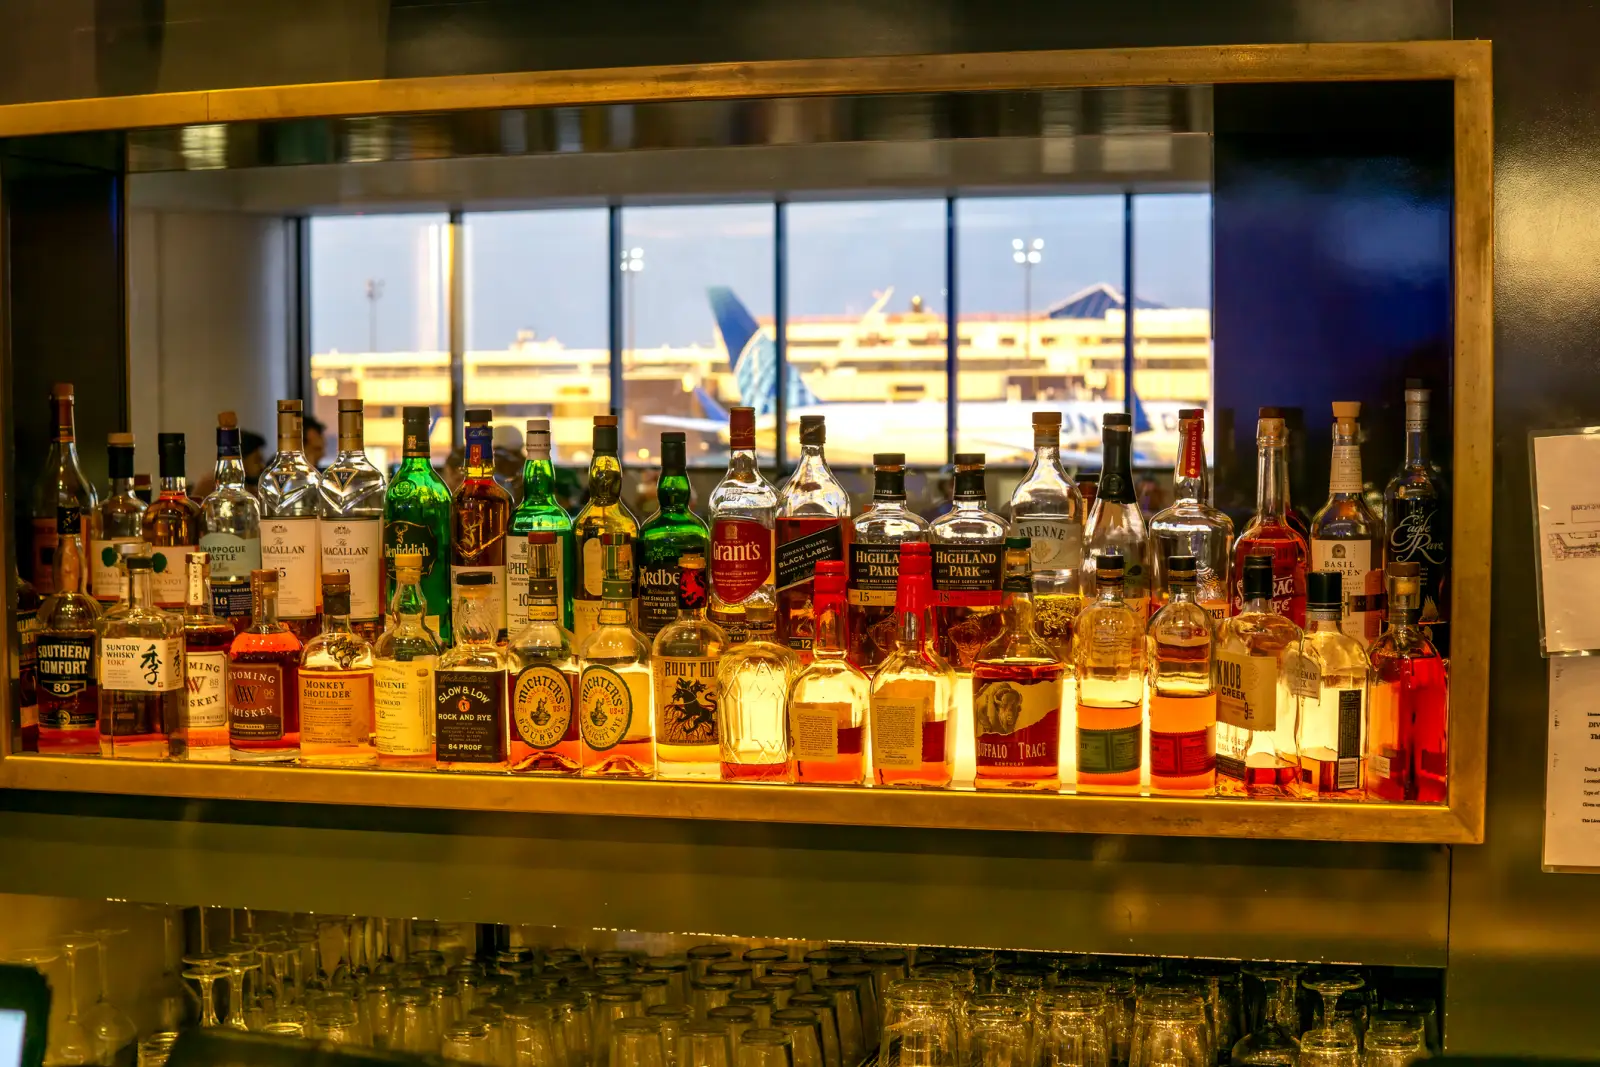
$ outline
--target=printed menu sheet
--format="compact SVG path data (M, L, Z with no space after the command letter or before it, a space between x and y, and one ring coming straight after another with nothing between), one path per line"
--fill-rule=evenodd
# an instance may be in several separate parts
M1548 656L1600 649L1600 614L1593 607L1600 599L1600 433L1579 430L1533 437L1532 452L1542 617L1541 651Z
M1543 862L1546 868L1600 868L1600 657L1554 657L1549 664L1549 730L1547 746L1547 784Z

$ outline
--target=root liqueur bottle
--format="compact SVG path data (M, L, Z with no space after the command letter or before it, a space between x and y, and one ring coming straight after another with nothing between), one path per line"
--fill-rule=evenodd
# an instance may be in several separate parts
M1444 659L1420 623L1424 593L1421 566L1413 561L1388 564L1388 629L1370 649L1370 705L1367 741L1367 793L1376 800L1443 803L1448 801L1448 681Z
M295 400L278 401L277 453L261 475L259 489L262 510L261 545L263 568L275 570L279 574L274 605L275 621L281 621L302 644L320 631L320 576L321 556L319 536L321 502L319 473L304 454L302 401Z
M870 507L853 521L853 536L848 548L847 608L846 633L849 662L871 675L896 647L899 628L895 617L901 544L928 541L928 522L907 507L905 485L905 456L901 453L875 453L874 495Z
M123 547L142 542L142 522L147 504L134 495L134 438L132 434L117 433L108 435L107 455L110 472L110 488L107 498L100 504L98 528L93 533L88 560L91 592L104 609L128 598L127 577L122 565Z
M1287 432L1282 410L1264 406L1259 411L1257 440L1258 450L1258 489L1256 511L1237 538L1234 548L1234 590L1232 612L1235 616L1243 610L1246 597L1243 582L1243 566L1248 557L1260 553L1269 555L1273 564L1273 583L1269 594L1271 611L1287 618L1298 628L1305 623L1305 584L1309 551L1306 539L1290 522L1289 483L1286 458Z
M800 417L801 460L781 491L777 522L776 577L779 639L809 662L814 634L813 577L819 561L844 561L848 534L852 532L849 496L828 466L824 455L825 425L823 416L808 415Z
M718 669L728 644L726 631L706 618L708 591L705 556L699 549L688 550L678 559L678 610L675 620L655 636L650 657L654 694L657 776L664 779L718 779L721 775ZM641 540L648 537L649 523Z
M754 408L737 406L730 411L730 457L728 471L710 496L712 554L710 564L711 603L709 617L725 629L734 645L745 639L747 608L755 601L775 607L774 572L774 529L778 504L777 492L760 472L756 451Z
M628 554L628 534L608 533L602 546L602 568L606 576L598 625L578 647L579 671L577 710L580 720L582 776L649 778L655 775L652 706L651 646L633 626L629 616L633 588Z
M1079 792L1130 793L1140 789L1146 649L1144 619L1123 598L1124 557L1115 552L1105 552L1096 561L1097 597L1081 610L1074 636L1074 662L1077 685L1077 787Z
M953 509L933 522L928 535L932 547L932 579L936 610L935 626L940 652L958 671L970 671L980 651L1000 634L1003 621L1000 611L1006 522L985 507L984 469L985 457L982 453L956 454Z
M1164 569L1168 583L1167 600L1148 626L1150 774L1151 792L1162 795L1208 795L1215 790L1217 706L1215 692L1215 636L1212 615L1197 599L1199 561L1192 554L1168 556Z
M1131 471L1132 421L1128 414L1112 413L1102 416L1102 465L1097 492L1089 512L1082 586L1086 592L1091 589L1100 590L1095 578L1096 559L1103 554L1116 554L1122 558L1121 586L1123 602L1143 622L1149 618L1151 589L1149 534L1135 492Z
M896 614L899 625L895 647L879 667L872 684L869 715L873 774L876 785L915 788L948 788L953 775L955 671L934 646L930 626L933 610L931 548L925 542L907 542L900 544Z
M1221 795L1257 798L1295 797L1300 771L1297 744L1297 701L1292 686L1291 668L1298 660L1301 648L1301 628L1274 609L1275 556L1261 551L1242 560L1243 609L1219 626L1216 643L1217 744L1218 790Z
M549 419L527 419L522 500L512 514L507 568L509 632L519 632L529 620L529 535L541 532L550 532L557 538L559 557L555 577L556 582L555 597L560 613L559 626L570 631L572 624L571 594L575 581L576 556L572 518L556 499Z
M100 607L83 588L87 570L81 551L82 515L75 506L58 508L57 545L54 558L58 590L37 609L36 662L38 712L37 751L46 755L100 755L99 699L96 669Z
M1384 494L1385 564L1400 562L1417 564L1420 578L1420 621L1434 647L1447 659L1449 654L1448 626L1449 514L1445 484L1437 466L1427 456L1427 436L1430 392L1414 380L1406 382L1406 456L1400 470L1389 482Z
M622 470L618 456L618 429L616 415L595 416L587 500L574 521L574 533L577 549L577 581L573 594L573 641L578 648L596 628L603 603L606 574L606 537L618 537L618 564L631 589L626 606L630 624L638 621L633 553L634 542L639 535L639 523L622 499Z
M229 620L238 633L250 624L252 596L250 574L261 567L261 507L246 487L240 433L235 412L227 411L218 414L215 490L202 502L200 549L209 556L214 614Z
M1072 622L1081 606L1080 576L1087 509L1083 497L1063 469L1060 458L1061 412L1039 411L1033 412L1034 458L1027 473L1014 492L1010 503L1011 535L1029 538L1033 555L1033 610L1036 633L1064 660L1070 658Z
M823 561L816 564L814 602L815 633L812 662L797 675L790 693L788 709L792 779L804 784L859 785L863 782L864 737L870 699L871 680L847 659L846 567L842 561Z
M1384 543L1382 524L1365 502L1357 418L1361 409L1359 402L1333 402L1333 443L1328 500L1311 521L1310 566L1317 571L1334 571L1342 575L1342 626L1345 632L1364 646L1377 638L1381 619L1382 583L1381 559Z
M142 521L142 539L152 547L153 588L157 607L168 610L181 610L184 606L187 583L185 560L188 554L197 551L201 532L199 506L188 497L185 469L185 436L179 433L158 434L158 449L160 457L160 494L145 512Z
M441 657L435 679L435 701L437 768L444 771L504 771L508 769L509 725L507 701L509 656L495 644L501 609L493 596L493 576L484 570L464 572L455 579L457 598L453 613L456 644Z
M1226 514L1211 506L1204 446L1204 409L1182 409L1179 413L1179 452L1174 471L1175 503L1154 516L1148 525L1155 566L1153 594L1162 604L1173 585L1164 565L1175 556L1194 558L1193 599L1218 622L1229 615L1229 593L1230 557L1234 536L1233 522Z
M252 625L234 638L229 650L228 695L229 734L232 762L295 763L300 756L299 669L303 643L278 616L280 574L271 568L252 571Z
M665 627L678 619L680 600L680 556L698 552L702 566L701 581L705 581L704 564L709 555L710 534L708 525L690 510L690 485L686 471L686 434L669 430L661 435L662 469L657 491L658 511L643 523L636 549L638 556L638 620L640 632L651 641Z
M466 443L465 476L452 501L451 580L459 601L460 579L467 574L485 574L489 576L489 616L497 642L505 639L508 619L506 578L507 548L511 509L511 495L494 479L494 460L490 409L471 409L466 412Z
M131 600L100 619L99 712L100 749L103 757L146 759L182 758L184 754L183 716L186 702L182 624L180 616L159 609L154 603L152 557L144 553L127 558Z
M432 466L429 439L429 409L421 406L403 407L403 459L386 492L383 517L383 548L387 580L386 604L392 604L398 590L397 559L401 554L416 554L420 559L419 587L425 599L425 624L446 644L452 639L450 570L451 540L451 502L449 489Z
M387 487L384 475L364 452L364 408L361 399L345 398L338 401L338 452L333 462L321 473L321 521L319 529L322 574L343 573L348 575L351 627L369 643L381 635L387 603L383 566L383 513Z
M529 573L525 598L528 608L528 622L510 638L508 650L516 672L511 681L511 771L518 773L573 775L580 772L579 724L573 707L577 681L577 667L569 632L563 627L559 578L563 567L563 548L559 533L537 529L527 535Z
M58 507L75 507L82 516L97 516L98 498L94 487L84 476L79 465L75 442L74 389L70 383L57 383L51 388L51 400L53 427L51 443L36 487L32 510L32 584L39 595L44 596L54 592L53 561L56 546ZM95 519L89 518L89 525L93 527Z
M186 593L183 620L186 691L185 726L188 761L228 762L230 758L228 711L228 649L236 635L232 622L213 613L214 596L210 576L211 565L208 552L188 553L185 559Z

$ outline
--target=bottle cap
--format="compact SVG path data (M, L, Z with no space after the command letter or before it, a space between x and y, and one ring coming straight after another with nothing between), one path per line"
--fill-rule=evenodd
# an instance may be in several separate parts
M1276 406L1266 406L1258 408L1258 419L1282 419L1284 415L1283 409Z
M683 468L686 462L686 434L681 431L666 431L661 434L661 463L663 470L677 471Z
M74 386L70 383L55 383L52 387L50 397L57 399L71 399L74 395Z
M1245 558L1242 579L1242 593L1244 599L1270 598L1273 592L1274 558L1270 553L1252 553Z
M542 418L527 419L525 425L525 430L528 435L540 433L548 434L550 431L550 424L548 419Z
M1125 569L1124 557L1119 553L1104 553L1095 558L1095 571L1097 581L1123 578Z
M1357 401L1346 401L1344 402L1332 402L1333 415L1336 420L1356 420L1360 415L1361 403Z
M1026 536L1008 536L1005 541L1005 548L1008 550L1021 550L1026 551L1031 549L1031 538Z
M397 570L405 568L420 569L422 565L422 557L420 553L406 552L396 554L394 558L394 564Z
M322 573L321 580L322 587L325 591L343 589L348 589L350 582L350 576L348 572L340 571L331 571Z
M125 448L131 448L135 447L135 436L131 433L119 433L108 434L107 441L108 447Z
M1205 409L1201 408L1185 408L1179 410L1178 417L1182 420L1203 420L1205 415Z
M159 464L162 477L183 477L185 473L185 458L186 448L185 435L181 433L158 433Z
M963 467L984 467L986 460L986 453L957 453L954 457L954 466L958 468Z
M360 398L340 398L338 402L337 410L341 413L353 412L354 413L360 413L364 411L364 401Z
M546 531L534 531L527 534L529 545L537 544L542 545L554 544L556 540L556 536L554 532Z
M1102 424L1103 428L1131 428L1132 424L1131 416L1126 413L1110 412L1103 415Z
M1337 571L1322 570L1307 573L1307 609L1337 610L1343 607L1343 575Z
M209 564L210 560L210 553L203 550L185 553L186 564L197 562L204 564Z
M615 456L618 450L618 428L616 416L611 415L594 416L592 440L594 453Z
M493 413L492 409L484 408L474 408L465 410L465 421L469 424L489 424L493 419Z
M906 460L905 453L875 453L873 457L874 467L904 467Z
M149 570L153 568L153 556L145 554L127 556L124 562L126 567L130 570Z
M1169 579L1186 580L1194 580L1197 566L1196 556L1183 554L1185 555L1171 555L1167 557L1167 572Z
M800 440L803 445L822 445L826 443L825 420L822 415L805 415L800 417Z
M755 432L755 412L753 407L742 406L730 408L729 421L730 447L737 449L753 447Z
M303 411L303 403L299 400L279 400L277 403L277 410L280 414L285 413L291 413L298 414Z
M816 595L832 595L843 596L846 591L847 580L845 562L838 560L826 560L817 562L814 577Z
M488 586L493 584L493 576L487 571L470 571L456 576L455 581L458 585L471 587Z
M902 542L899 547L899 566L901 575L931 575L931 546L925 542Z
M1032 424L1035 429L1046 428L1059 428L1062 422L1062 414L1058 411L1034 411L1032 415Z

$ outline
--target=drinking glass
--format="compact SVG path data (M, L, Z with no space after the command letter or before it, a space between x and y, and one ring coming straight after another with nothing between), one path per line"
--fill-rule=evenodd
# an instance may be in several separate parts
M675 1060L678 1035L684 1025L691 1021L691 1012L686 1004L658 1004L646 1007L645 1016L656 1020L661 1024L665 1058L667 1067L672 1067Z
M163 1030L152 1035L138 1044L136 1054L136 1067L164 1067L170 1055L171 1050L178 1037L177 1033Z
M716 963L727 961L733 959L733 949L727 945L715 944L707 944L690 948L686 954L689 966L691 979L700 979L706 977L708 967Z
M731 994L739 989L738 981L731 977L706 977L691 983L690 1004L695 1018L704 1020L712 1009L726 1005Z
M514 1067L567 1067L567 1053L554 1008L547 1003L520 1003L507 1011L506 1022L511 1034Z
M308 1016L304 1008L298 1005L279 1005L270 1012L265 1014L261 1028L261 1032L291 1036L304 1036L307 1028Z
M995 993L1035 996L1044 989L1047 983L1048 973L1040 969L1026 966L1009 966L996 969L993 980L993 989Z
M679 1034L675 1059L676 1067L732 1067L733 1061L730 1041L727 1027L717 1023L700 1021L685 1024Z
M553 1026L559 1028L561 1038L565 1048L569 1067L588 1067L591 1061L590 1028L588 1013L582 998L569 994L559 994L551 997L549 1002L553 1013Z
M894 983L885 996L878 1062L885 1064L897 1062L905 1067L954 1067L959 1059L960 1041L960 1023L954 992L946 983L907 979Z
M768 973L768 969L771 965L788 961L788 950L777 948L754 948L744 952L742 956L743 962L750 964L753 969L752 978L759 978Z
M911 976L918 979L947 982L962 1000L973 996L976 990L976 982L974 974L970 969L947 963L918 964Z
M749 989L755 975L755 969L751 964L741 961L734 961L730 960L712 963L706 967L706 977L729 977L736 980L740 989Z
M1130 1067L1211 1067L1214 1058L1210 1045L1210 1025L1206 1018L1204 1002L1200 994L1152 992L1140 998L1136 1009L1134 1030L1130 1052Z
M967 1038L968 1054L965 1062L972 1067L1032 1067L1032 1028L1026 1016L1020 1017L1014 1012L1005 1010L981 1010L967 1015Z
M1247 966L1243 972L1261 983L1264 993L1260 1022L1235 1045L1232 1054L1232 1061L1241 1067L1296 1067L1299 1056L1299 1043L1294 1035L1298 1019L1294 990L1298 968L1269 964Z
M249 979L259 959L255 950L245 943L233 942L224 948L223 962L228 974L228 995L227 1016L223 1026L243 1030L249 1030L248 1015L253 1006L252 984Z
M874 977L874 994L880 1001L892 983L904 979L908 976L908 961L906 952L899 949L881 949L868 952L863 959L872 972Z
M1325 1027L1307 1031L1300 1039L1299 1067L1362 1067L1355 1034L1351 1029Z
M738 1042L737 1067L795 1067L792 1044L789 1035L781 1030L766 1028L750 1028L743 1033Z
M492 1064L489 1030L477 1019L451 1026L444 1032L441 1044L441 1054L445 1059L484 1065Z
M770 965L767 969L767 978L787 978L792 980L794 992L803 993L811 991L812 974L810 965L803 962L786 961Z
M868 1035L880 1033L883 1025L883 1016L875 990L875 980L872 968L865 964L850 963L838 965L831 968L831 976L837 978L848 978L856 981L858 988L858 1002L862 1020L863 1033Z
M825 992L798 993L790 999L790 1009L811 1010L818 1018L818 1032L825 1067L842 1067L839 1032L832 999Z
M1418 1043L1426 1048L1426 1031L1423 1017L1414 1013L1391 1009L1384 1009L1371 1013L1367 1030L1367 1036L1378 1033L1399 1033L1405 1036L1415 1038Z
M1096 988L1085 986L1080 988L1064 988L1053 991L1041 1001L1041 1030L1038 1041L1040 1067L1108 1067L1111 1044L1104 993Z
M813 982L830 977L833 966L849 963L849 955L837 949L821 949L809 951L804 955L803 961L810 966Z
M737 1050L744 1031L754 1028L755 1024L754 1010L746 1006L730 1004L720 1008L713 1009L708 1014L708 1021L719 1023L727 1028L731 1047Z
M667 1003L686 1003L688 991L687 973L690 965L685 961L668 957L651 957L643 961L643 972L649 974L662 974L668 978Z
M336 1044L353 1045L364 1044L359 1019L353 1007L344 996L333 994L319 998L312 1008L306 1028L306 1036Z
M814 992L829 997L833 1005L843 1065L847 1067L860 1063L865 1054L866 1035L862 1027L862 1020L858 1003L856 982L848 979L823 978L813 980Z
M1368 1031L1362 1061L1363 1067L1407 1067L1419 1060L1428 1057L1422 1036L1397 1029L1374 1029Z
M595 996L593 1018L593 1034L590 1045L595 1063L603 1065L608 1062L612 1024L619 1020L643 1015L642 994L637 986L624 984L605 987Z
M790 997L798 992L796 980L792 976L775 974L769 970L768 974L755 978L752 984L752 991L767 994L771 999L771 1006L775 1011L787 1007Z
M766 990L748 989L736 990L729 995L728 1002L729 1006L742 1006L750 1008L754 1014L754 1025L761 1028L769 1028L774 1004L774 997Z
M791 1042L795 1067L825 1067L822 1048L821 1023L817 1012L804 1007L780 1009L772 1013L772 1026L789 1034Z
M644 1016L632 1016L615 1020L610 1031L609 1062L613 1067L665 1067L664 1038L660 1021Z
M163 927L161 950L162 971L158 981L141 995L143 1006L140 1014L156 1021L158 1037L161 1033L175 1033L183 1021L186 1013L187 990L174 963L177 958L173 951L176 926L176 909L163 905L140 905L144 910L160 910Z
M60 942L67 967L67 1015L51 1032L52 1062L68 1065L78 1065L98 1062L99 1049L93 1035L80 1019L77 974L79 957L82 952L97 945L97 939L88 934L74 933L66 936Z
M1365 980L1359 972L1348 968L1319 968L1302 975L1301 984L1304 989L1320 994L1318 1009L1314 1014L1316 1026L1322 1028L1335 1028L1339 1027L1338 1006L1341 995L1362 990L1365 986ZM1352 1027L1352 1031L1359 1039L1359 1031Z
M1384 998L1384 1009L1409 1013L1422 1020L1425 1045L1430 1055L1438 1055L1441 1050L1438 1012L1436 1003L1430 998Z
M228 971L211 954L200 954L192 957L185 957L185 963L192 963L183 973L184 978L195 982L199 990L200 1016L198 1025L202 1028L216 1028L222 1025L217 1015L215 1001L214 985L217 980L224 978Z
M435 1054L439 1049L439 1033L435 1013L430 1003L428 991L420 987L407 987L396 991L389 1045L393 1049L422 1054Z

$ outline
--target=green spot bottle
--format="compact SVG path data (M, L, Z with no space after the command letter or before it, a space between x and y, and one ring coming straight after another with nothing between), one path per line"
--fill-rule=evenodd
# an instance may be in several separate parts
M687 552L696 551L704 558L710 557L709 529L706 523L690 510L690 485L686 472L686 434L670 430L661 435L662 470L657 490L658 511L644 522L640 532L638 574L639 607L638 630L651 640L664 627L678 619L679 558Z
M572 595L576 582L576 552L572 519L556 499L554 470L551 455L551 436L549 419L527 420L525 441L526 459L523 475L523 498L512 515L508 545L508 633L519 633L529 623L529 558L528 533L549 532L556 535L561 557L557 572L557 598L562 617L562 627L570 631L573 623Z
M420 584L427 602L426 623L445 644L452 641L450 590L451 502L450 490L432 467L429 440L429 408L420 406L403 408L404 442L402 462L391 481L385 498L383 543L386 581L385 604L391 604L396 591L395 557L401 553L417 553L421 558Z

